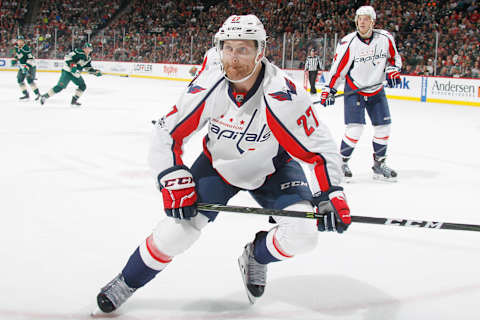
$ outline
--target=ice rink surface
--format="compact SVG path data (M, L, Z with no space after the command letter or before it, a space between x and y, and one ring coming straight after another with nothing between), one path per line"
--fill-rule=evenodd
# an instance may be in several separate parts
M69 103L75 88L73 84L42 106L32 101L18 102L20 93L14 72L0 72L0 212L1 216L0 249L0 319L31 320L90 319L98 290L120 272L131 253L164 216L160 194L156 189L146 161L153 121L169 110L187 83L108 76L98 78L85 74L87 90L81 99L82 108L71 108ZM249 305L237 266L237 257L258 230L272 228L266 217L222 212L214 223L205 228L199 241L145 287L139 290L113 317L120 320L206 320L241 319L382 320L479 319L480 283L480 232L433 230L360 224L353 224L346 234L322 233L316 251L288 261L269 265L267 288L264 297L253 306ZM370 168L372 164L371 126L367 126L350 163L355 179L345 187L353 215L416 219L473 224L480 224L480 108L452 105L390 100L393 123L387 163L399 173L398 183L372 181ZM329 127L339 143L343 133L343 102L340 98L333 108L318 107L317 114ZM201 136L197 136L185 146L186 164L191 164L201 150ZM59 73L39 73L37 82L43 94L57 82ZM231 205L257 206L247 193L232 198Z

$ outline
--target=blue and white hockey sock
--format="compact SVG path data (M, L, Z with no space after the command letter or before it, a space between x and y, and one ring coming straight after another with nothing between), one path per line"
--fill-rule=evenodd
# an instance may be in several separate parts
M289 255L282 251L275 237L276 228L269 231L271 232L262 231L257 234L254 243L254 256L256 261L262 264L266 264L270 263L284 260L293 257Z
M131 288L140 288L150 281L172 261L172 257L166 255L156 248L155 244L153 241L153 236L151 235L140 245L130 257L126 265L122 271L125 281Z

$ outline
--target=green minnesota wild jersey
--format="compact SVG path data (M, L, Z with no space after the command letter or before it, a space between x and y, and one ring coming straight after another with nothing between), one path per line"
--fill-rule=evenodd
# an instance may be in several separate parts
M77 71L81 72L82 71L88 71L92 69L90 56L87 56L83 50L77 48L65 56L64 61L65 63L63 69L68 72L74 73Z
M28 67L32 67L36 66L34 57L29 46L25 44L21 49L17 46L15 46L15 59L19 64L23 65L27 65Z

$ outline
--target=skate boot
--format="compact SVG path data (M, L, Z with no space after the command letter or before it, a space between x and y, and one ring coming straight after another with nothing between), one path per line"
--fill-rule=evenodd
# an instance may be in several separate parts
M385 163L386 157L377 157L374 153L374 164L372 168L373 172L373 178L378 180L391 181L393 182L396 181L397 175L396 171L388 167Z
M29 100L29 96L28 91L27 93L20 97L19 99L20 101L24 101Z
M37 94L35 100L35 101L39 101L37 100L41 99L41 94Z
M40 98L40 104L43 105L44 105L45 101L46 101L47 97L46 95L41 95Z
M136 288L131 288L126 284L122 274L121 273L118 275L104 287L102 288L100 292L97 296L97 302L99 309L105 313L109 313L114 311L130 297L136 290Z
M75 97L72 97L71 104L72 107L78 107L82 105L77 101L79 99Z
M258 263L255 259L253 253L254 246L253 243L248 243L245 247L242 255L238 258L238 262L243 281L245 286L248 298L251 304L254 304L257 298L261 297L263 295L266 283L266 279L267 265Z
M349 159L347 158L343 158L343 163L341 167L342 170L345 178L346 178L347 182L353 176L351 171L347 163Z

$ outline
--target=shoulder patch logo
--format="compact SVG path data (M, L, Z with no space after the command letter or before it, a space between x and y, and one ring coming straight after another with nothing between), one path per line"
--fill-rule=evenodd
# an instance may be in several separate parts
M294 94L296 94L296 88L295 84L291 81L289 79L285 78L285 80L288 88L289 88L288 92L289 91Z
M207 89L201 87L197 85L193 85L191 86L190 86L187 93L195 94L200 92Z
M297 94L295 84L291 81L289 79L285 78L287 88L286 92L284 91L278 91L273 93L269 93L269 95L276 99L280 101L292 100L292 94Z

